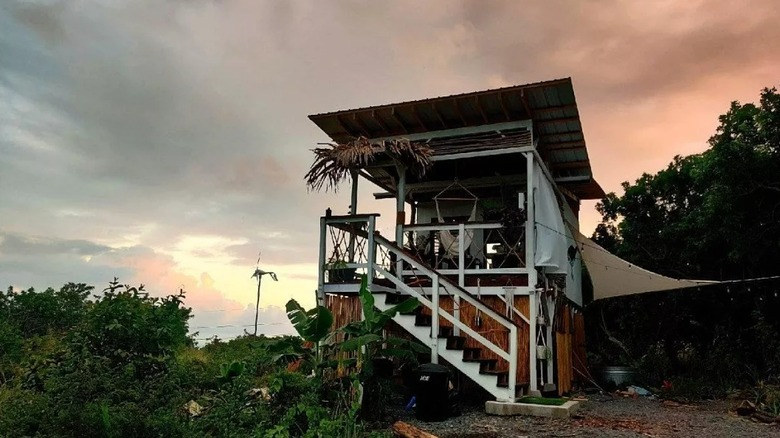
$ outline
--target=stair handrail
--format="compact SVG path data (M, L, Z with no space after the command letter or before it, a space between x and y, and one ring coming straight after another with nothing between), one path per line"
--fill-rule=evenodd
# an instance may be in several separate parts
M454 283L420 261L408 255L404 250L377 233L369 234L370 246L378 243L397 255L399 259L406 262L432 279L433 293L433 302L420 293L413 289L400 278L373 263L374 261L369 258L369 264L373 264L373 268L400 288L416 298L424 305L433 310L431 338L438 338L438 316L442 317L467 334L484 346L509 363L507 393L506 400L514 400L516 396L517 369L518 363L518 347L517 336L519 325L509 318L502 315L458 285ZM509 352L502 349L451 314L441 309L438 304L440 282L443 283L454 291L456 295L479 310L486 315L497 321L509 330ZM432 350L432 357L438 356L437 343Z
M448 289L452 289L455 295L459 296L467 302L500 323L509 330L512 327L521 327L516 322L497 312L485 303L463 288L445 277L437 273L431 268L424 263L410 256L402 249L379 234L375 234L374 240L386 247L393 252L400 258L411 265L417 270L421 272L425 275L432 278L435 276L440 278L440 283L444 284Z

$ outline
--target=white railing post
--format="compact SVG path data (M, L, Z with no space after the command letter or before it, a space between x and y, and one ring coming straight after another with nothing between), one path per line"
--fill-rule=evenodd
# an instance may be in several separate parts
M317 305L325 305L324 298L325 270L327 226L325 217L320 217L320 233L319 252L318 275Z
M554 299L548 298L546 296L541 298L547 300L548 315L545 315L549 323L545 328L546 340L547 346L552 352L553 342L553 324L555 313ZM547 372L547 380L549 383L553 383L554 367L557 357L552 356L546 360Z
M535 266L535 210L534 205L535 201L534 190L534 154L530 153L525 153L527 168L527 183L526 187L527 195L527 206L526 211L527 215L526 224L526 266L528 273L529 301L529 372L530 380L529 392L538 393L537 358L536 344L537 330L537 301L536 292L537 274Z
M431 338L430 342L431 354L431 363L438 363L438 349L439 341L438 343L439 327L439 276L433 276L432 281L432 309Z
M372 285L375 274L376 245L374 236L376 219L374 215L371 215L368 220L368 225L367 229L368 233L367 240L367 282L370 287Z
M509 334L510 338L509 340L510 354L508 384L509 396L509 400L512 401L516 400L517 394L516 390L517 380L518 354L517 327L513 325L510 328Z
M459 223L458 228L459 253L458 256L458 283L461 288L465 287L465 227L463 223ZM459 294L453 298L454 303L453 308L454 317L460 321L460 306L461 302ZM460 330L456 327L453 332L456 336L460 335Z

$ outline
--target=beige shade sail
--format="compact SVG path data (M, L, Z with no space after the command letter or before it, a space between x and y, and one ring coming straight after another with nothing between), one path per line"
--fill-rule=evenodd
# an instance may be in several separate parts
M712 281L670 278L641 268L612 254L576 230L572 230L593 285L593 300L636 294L686 288L712 284L718 282Z

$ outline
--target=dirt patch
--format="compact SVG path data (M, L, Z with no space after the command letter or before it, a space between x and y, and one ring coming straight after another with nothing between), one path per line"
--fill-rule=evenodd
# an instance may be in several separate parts
M597 396L589 399L575 417L567 419L554 419L531 417L498 417L486 415L482 409L467 410L462 416L435 423L427 423L416 420L411 413L403 413L404 420L424 430L443 438L564 437L704 437L708 438L745 437L780 437L780 425L759 423L736 415L734 404L726 401L711 401L693 404L665 403L657 400L616 398Z

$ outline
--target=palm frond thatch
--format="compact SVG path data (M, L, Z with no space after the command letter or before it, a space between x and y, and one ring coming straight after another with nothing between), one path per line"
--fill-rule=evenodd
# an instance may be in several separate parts
M395 139L372 143L366 137L360 137L345 143L325 143L320 147L313 149L315 159L304 178L307 186L310 190L319 191L323 189L337 191L339 183L351 176L351 172L365 168L380 156L385 155L398 164L402 165L417 176L423 176L431 164L432 149L423 143L414 143L406 139Z

